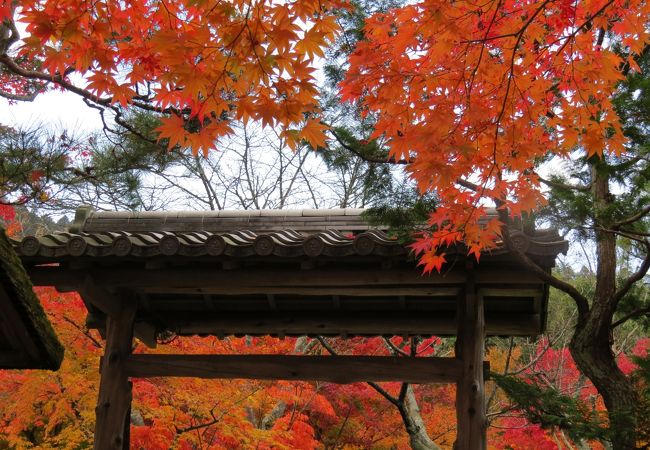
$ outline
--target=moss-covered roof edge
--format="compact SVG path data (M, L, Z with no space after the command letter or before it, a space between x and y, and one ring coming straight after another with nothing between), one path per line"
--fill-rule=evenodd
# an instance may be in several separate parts
M57 337L55 332L32 288L32 283L3 228L0 226L0 275L4 274L9 282L5 288L16 309L24 321L24 325L32 337L41 354L39 359L30 364L30 368L56 370L60 367L64 353L64 349Z

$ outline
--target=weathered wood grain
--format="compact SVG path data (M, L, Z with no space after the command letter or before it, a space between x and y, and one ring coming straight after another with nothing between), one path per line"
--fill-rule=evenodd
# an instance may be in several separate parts
M435 383L456 382L462 371L461 362L454 358L441 358L429 357L423 358L356 356L304 356L282 355L176 355L139 354L128 356L124 366L131 377L197 377L201 378L291 380L320 381L338 383L347 383L367 381L403 381L411 383Z
M457 417L457 439L454 450L483 450L487 449L484 374L484 368L483 364L484 352L485 329L483 299L483 295L477 295L475 283L471 279L471 268L468 272L470 279L467 284L464 294L459 297L458 329L456 347L456 357L461 360L462 372L457 385L456 403Z
M99 450L119 449L128 448L128 434L125 429L132 396L130 383L125 365L132 350L133 323L136 312L136 303L125 298L117 315L108 317L105 353L101 363L101 375L98 400L96 411L96 419L94 449Z

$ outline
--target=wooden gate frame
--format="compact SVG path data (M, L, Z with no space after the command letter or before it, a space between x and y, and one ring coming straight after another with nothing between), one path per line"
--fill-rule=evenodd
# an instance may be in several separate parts
M486 449L485 376L484 348L486 335L535 335L544 329L548 287L533 273L517 264L502 245L481 258L481 266L474 266L464 248L452 249L453 260L440 274L422 277L405 247L381 231L367 226L359 210L248 211L225 211L201 213L97 213L81 209L69 233L56 233L42 237L29 236L14 245L35 285L54 286L61 291L79 291L89 311L89 326L105 331L106 345L100 364L101 377L96 412L95 449L128 449L131 397L130 378L183 377L321 381L338 383L396 381L412 383L456 383L457 437L456 450L482 450ZM152 348L158 332L172 329L182 334L323 335L456 335L455 357L233 355L131 354L134 336ZM518 249L549 271L558 253L566 251L567 244L554 232L534 232L531 236L518 230L508 231ZM239 295L265 295L252 316L239 306ZM166 294L173 296L185 319L163 309ZM356 299L363 299L363 317L354 307ZM200 301L201 310L188 309L187 302ZM277 308L283 295L292 307Z
M330 356L252 355L131 354L136 303L126 294L122 300L113 302L118 307L107 320L105 353L101 361L101 375L98 401L96 409L95 449L128 449L131 399L131 378L164 377L193 377L213 379L253 379L317 381L339 383L395 381L413 383L456 383L457 439L455 448L462 450L484 450L486 446L486 422L484 388L485 370L490 366L484 359L485 334L482 293L476 291L473 281L469 281L458 301L457 338L454 357L434 357Z

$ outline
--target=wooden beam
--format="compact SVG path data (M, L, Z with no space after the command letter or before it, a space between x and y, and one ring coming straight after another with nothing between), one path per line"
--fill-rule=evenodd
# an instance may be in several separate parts
M98 283L107 286L140 289L156 287L160 289L200 287L207 290L212 289L218 290L226 286L269 287L326 287L336 284L342 286L389 286L414 287L448 285L463 285L467 279L463 271L453 271L442 274L423 275L419 269L414 267L396 267L387 271L369 269L363 266L354 266L341 268L325 267L321 269L309 271L296 270L292 267L280 267L272 265L264 267L253 267L242 270L223 271L221 266L202 261L195 264L176 268L165 268L158 270L147 270L142 266L92 267L83 271L75 271L62 266L34 266L26 268L35 285L57 286L62 289L79 288L82 284L84 275L88 274ZM476 273L476 283L480 285L511 284L515 285L530 284L539 284L540 280L532 273L505 267L481 270Z
M432 325L438 325L439 329L454 333L452 314L433 314L425 314L392 313L384 314L363 312L355 316L352 312L341 313L313 312L309 313L275 312L254 313L245 311L240 313L222 312L212 312L191 316L180 313L176 315L157 315L164 320L169 319L169 327L176 330L182 335L202 334L208 333L228 335L233 334L276 334L280 331L287 335L337 335L341 333L365 335L431 335Z
M465 276L460 273L453 272L443 275L423 276L420 271L414 268L397 268L388 272L356 266L342 269L327 267L311 271L301 271L291 267L279 267L271 265L228 271L218 270L196 266L153 271L134 271L118 268L102 271L101 282L117 286L142 288L159 286L163 288L170 287L188 287L199 286L206 289L220 288L224 286L273 287L326 287L334 285L370 287L392 285L434 285L463 283Z
M127 417L131 402L131 387L125 365L132 350L133 323L136 311L136 301L123 300L116 315L107 317L107 334L105 354L101 362L101 373L98 403L96 409L96 420L94 450L120 449L128 448L128 434L125 429L127 423Z
M338 383L347 383L369 381L403 381L411 383L441 383L457 381L462 371L461 362L454 358L440 358L432 357L420 358L365 356L308 356L264 355L180 355L158 354L135 354L127 357L124 368L130 377L189 377L231 379L236 378L249 379L319 381Z
M487 448L486 433L487 425L485 407L484 369L483 363L484 353L485 329L483 301L483 295L477 295L475 284L471 278L471 269L468 269L469 278L464 295L459 296L458 319L458 332L456 346L456 357L462 361L462 373L457 385L456 403L457 419L457 439L454 450L483 450Z
M443 297L456 298L460 287L430 286L417 286L413 287L393 286L341 286L334 284L326 286L256 286L224 284L220 286L204 287L198 285L190 287L168 287L154 286L141 288L137 290L148 295L153 295L162 293L167 294L242 295L271 295L275 296L290 295L344 296L356 297L373 296L381 297L398 296L412 296Z
M509 289L505 288L483 288L479 289L479 293L484 297L529 297L534 298L543 295L543 287L541 283L537 289L525 288L513 288Z
M81 285L77 290L85 302L91 304L99 309L107 315L117 317L122 312L121 299L119 299L105 289L94 282L93 278L88 275L84 277Z
M350 335L429 335L452 336L457 333L453 312L401 311L392 311L384 313L366 311L357 313L349 312L270 312L266 311L220 312L210 312L206 311L196 314L156 311L156 318L181 335L206 334L224 335L245 334L257 335L264 334L277 334L280 330L286 335L338 335L344 332ZM487 331L488 335L529 336L538 334L541 320L539 314L509 313L511 314L495 313L487 317ZM91 323L90 327L100 327L101 323Z

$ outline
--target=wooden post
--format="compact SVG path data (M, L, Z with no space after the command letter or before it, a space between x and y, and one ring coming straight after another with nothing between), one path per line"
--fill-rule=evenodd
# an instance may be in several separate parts
M477 295L475 284L470 276L463 293L459 299L458 310L458 334L456 344L456 357L461 359L462 373L457 385L456 403L457 419L457 438L454 448L458 450L485 450L487 446L486 441L486 423L484 377L483 366L485 333L484 326L484 311L482 295Z
M105 354L101 362L101 373L98 403L96 409L96 419L94 449L99 450L115 449L120 450L129 448L128 435L129 413L131 402L131 384L124 366L127 357L131 354L132 348L133 326L137 306L135 299L129 298L119 303L120 307L115 316L109 316L107 321Z

